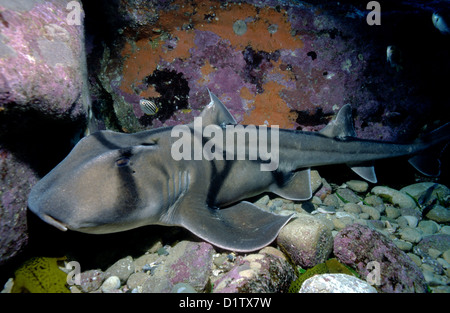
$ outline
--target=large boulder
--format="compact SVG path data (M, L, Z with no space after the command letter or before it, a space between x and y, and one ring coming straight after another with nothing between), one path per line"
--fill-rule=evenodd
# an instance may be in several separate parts
M85 122L86 112L90 103L84 42L83 11L80 1L56 0L34 0L12 1L1 0L0 5L0 194L0 265L17 254L27 242L27 222L26 218L27 196L34 183L60 161L70 149L76 139L76 134L80 135Z
M362 225L356 224L352 224L339 232L334 239L334 254L341 262L350 266L356 269L362 279L370 280L381 292L427 292L427 287L422 272L406 253L402 251L389 239L377 231Z

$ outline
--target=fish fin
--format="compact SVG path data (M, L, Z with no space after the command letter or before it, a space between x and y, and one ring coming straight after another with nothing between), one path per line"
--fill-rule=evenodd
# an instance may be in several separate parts
M353 125L352 115L352 111L351 106L348 104L342 107L338 113L335 119L319 132L323 135L330 138L337 138L356 137L356 132ZM374 168L372 165L367 166L358 164L354 166L349 164L349 167L362 178L372 183L376 183L377 180Z
M282 227L292 218L292 215L286 216L282 216L263 211L251 203L243 201L235 205L221 209L213 209L206 206L202 208L195 207L191 205L185 207L182 213L180 225L184 227L200 238L214 245L227 250L245 252L257 250L271 243L277 236Z
M374 167L369 165L370 166L353 166L349 165L352 170L361 177L366 180L372 183L377 183L377 178L375 172Z
M216 95L214 95L208 88L208 92L210 97L210 104L206 105L201 114L202 120L203 125L205 126L213 124L218 125L227 125L231 124L236 125L234 124L238 124L232 115L225 106L219 99Z
M310 199L312 196L311 182L310 173L310 169L299 171L293 173L284 183L280 184L275 183L270 186L270 191L282 197L287 199L292 200L302 201Z
M356 137L356 133L353 125L352 114L352 109L350 105L346 103L339 111L335 119L330 122L326 127L319 131L319 133L327 137L331 138L335 138Z
M426 134L421 138L417 141L428 144L432 147L427 149L421 153L412 157L408 160L411 165L417 170L421 173L427 176L436 177L440 175L440 169L441 163L439 159L444 151L447 147L449 143L450 137L450 123L446 124L427 134Z
M423 154L417 155L409 159L408 162L418 171L423 174L427 176L436 177L440 175L440 168L441 164L440 160L433 154L428 152Z

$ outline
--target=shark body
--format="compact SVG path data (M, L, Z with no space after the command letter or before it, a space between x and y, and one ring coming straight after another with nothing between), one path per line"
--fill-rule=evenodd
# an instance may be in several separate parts
M310 181L310 167L334 164L346 164L367 181L377 182L372 164L374 160L408 155L412 157L409 162L424 174L439 175L439 162L427 155L423 157L417 154L430 150L442 151L442 147L450 140L450 124L446 125L413 144L401 144L357 139L352 124L350 107L346 105L340 111L335 119L319 133L285 130L279 130L279 145L273 153L277 153L279 160L278 168L273 171L261 171L260 165L264 160L225 160L174 160L170 149L178 139L173 137L172 126L130 134L107 131L99 131L82 139L65 159L34 186L28 198L29 208L43 220L63 231L69 229L82 232L99 234L116 232L153 224L184 227L199 237L221 248L237 251L252 251L262 248L274 240L281 229L293 217L272 214L261 210L244 199L269 191L290 200L306 200L312 197ZM225 125L235 125L236 121L217 97L210 93L211 101L202 112L203 126L211 125L224 129ZM256 128L259 136L262 130L271 134L272 128ZM192 136L192 141L199 140L204 147L205 139ZM256 144L246 137L245 145L249 147ZM237 130L236 137L246 135ZM193 130L193 124L188 124L189 129Z

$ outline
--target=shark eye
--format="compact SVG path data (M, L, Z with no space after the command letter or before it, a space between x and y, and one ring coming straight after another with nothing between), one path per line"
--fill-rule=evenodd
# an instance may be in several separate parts
M124 156L125 157L122 157L116 160L116 162L115 162L117 167L123 167L128 165L130 161L130 159L129 158Z

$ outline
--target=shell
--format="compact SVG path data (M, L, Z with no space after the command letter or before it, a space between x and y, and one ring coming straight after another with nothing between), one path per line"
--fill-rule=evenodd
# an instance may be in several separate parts
M142 110L145 114L151 115L155 115L158 111L159 109L157 105L152 101L145 99L141 99L139 103Z

